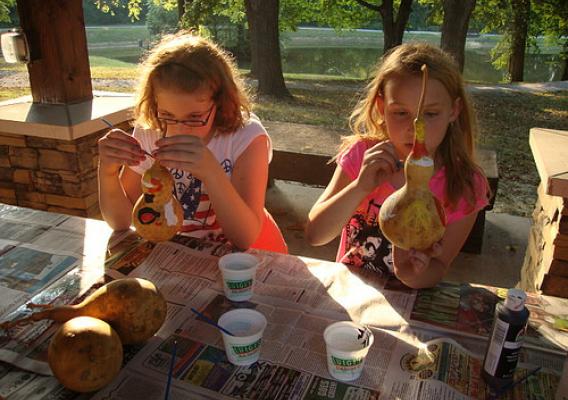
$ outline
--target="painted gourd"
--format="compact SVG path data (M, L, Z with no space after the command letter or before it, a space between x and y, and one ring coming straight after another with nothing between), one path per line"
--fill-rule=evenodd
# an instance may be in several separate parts
M384 235L393 245L403 249L427 250L435 243L441 240L444 234L446 221L444 210L438 200L432 194L429 187L429 182L434 172L434 163L425 146L425 127L422 113L428 75L426 65L422 65L422 91L419 104L417 117L414 121L415 138L413 148L406 160L404 165L405 185L387 198L381 207L379 215L379 224Z
M151 167L143 174L141 182L143 192L134 207L132 217L133 224L140 236L147 240L155 242L165 241L171 239L181 228L183 221L183 210L177 199L173 195L174 181L169 171L156 160Z

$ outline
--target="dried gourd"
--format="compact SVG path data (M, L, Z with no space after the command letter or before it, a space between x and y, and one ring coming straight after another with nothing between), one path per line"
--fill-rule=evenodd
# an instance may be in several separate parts
M10 321L0 324L0 329L9 329L13 327L27 324L36 321L48 319L60 322L64 322L79 316L88 316L100 319L108 323L115 329L123 344L137 344L145 342L159 329L165 320L167 312L167 305L165 300L154 284L147 280L136 278L126 278L113 281L97 289L80 303L76 305L64 306L59 306L42 310L20 320Z
M74 318L66 322L60 327L51 340L48 349L48 363L54 375L62 385L71 390L79 392L90 392L98 390L110 383L119 373L123 358L123 348L119 337L109 324L99 319L84 316Z

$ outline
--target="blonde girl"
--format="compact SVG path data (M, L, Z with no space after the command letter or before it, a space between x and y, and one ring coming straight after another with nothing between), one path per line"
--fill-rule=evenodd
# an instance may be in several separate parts
M271 141L257 117L251 113L251 105L232 60L223 50L207 39L184 32L163 38L150 52L143 64L134 112L135 128L132 137L120 129L113 129L99 140L99 198L102 215L113 229L122 230L130 227L133 204L141 194L141 176L152 164L154 158L170 170L175 181L174 195L178 198L184 210L183 234L218 241L228 240L241 249L253 247L286 253L286 246L278 228L264 207L269 159L272 153Z
M329 184L309 213L306 235L311 245L322 245L342 234L336 261L358 268L369 269L386 276L392 273L405 284L414 288L431 287L441 280L465 241L475 221L478 211L487 205L488 184L474 157L476 126L474 114L464 88L464 83L460 73L451 57L440 49L429 44L411 43L399 46L383 57L365 95L355 108L349 121L354 135L346 138L336 159L337 167ZM444 237L427 251L405 250L392 246L379 230L378 219L380 207L386 198L405 183L402 165L412 148L414 138L413 121L416 117L421 87L421 67L425 63L429 70L424 111L426 130L426 147L434 159L436 172L429 183L430 189L443 205L447 216L447 227Z

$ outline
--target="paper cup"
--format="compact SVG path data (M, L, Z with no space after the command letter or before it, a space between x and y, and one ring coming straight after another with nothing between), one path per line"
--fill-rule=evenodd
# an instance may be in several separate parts
M228 360L234 365L245 366L255 363L259 359L262 336L267 324L267 320L260 312L250 309L235 309L225 313L218 319L218 324L234 335L234 336L229 335L221 331Z
M249 300L252 296L255 272L259 264L259 259L253 255L245 253L232 253L224 256L219 259L219 267L222 273L224 291L227 298L233 301L244 301Z
M350 381L359 378L363 370L365 358L373 342L374 337L371 331L367 328L361 325L352 322L344 321L333 323L326 328L324 332L324 338L326 345L328 370L332 377L338 380L345 381Z

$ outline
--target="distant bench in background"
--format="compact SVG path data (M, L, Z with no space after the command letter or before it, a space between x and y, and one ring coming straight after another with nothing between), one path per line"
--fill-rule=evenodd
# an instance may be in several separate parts
M269 169L269 187L273 184L274 179L297 182L310 186L325 187L329 182L335 169L335 163L329 163L330 158L336 153L340 138L346 132L299 124L271 122L264 122L272 139L274 148L273 157ZM479 163L488 179L492 194L487 207L479 212L475 223L461 251L476 254L481 254L485 221L485 211L492 209L494 204L499 181L496 154L493 150L478 148L477 153Z

